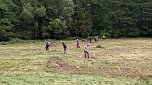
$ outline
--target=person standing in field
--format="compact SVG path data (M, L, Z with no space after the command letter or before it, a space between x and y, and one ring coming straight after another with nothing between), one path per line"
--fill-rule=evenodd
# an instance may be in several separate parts
M98 42L98 36L95 36L94 38L95 42Z
M79 40L77 38L77 48L80 48L79 44Z
M89 42L91 43L92 40L92 36L89 37Z
M49 50L49 42L47 38L46 41L46 46L45 47L46 51Z
M87 41L88 42L90 42L90 36L88 36Z
M98 35L96 37L98 43L99 38Z
M102 39L105 40L105 35L104 36L103 34Z
M89 44L86 45L88 46L84 46L84 58L88 58L87 57L89 58Z
M65 43L63 41L62 43L64 50L64 54L67 54L67 47Z
M94 37L94 41L97 42L97 39L95 35Z

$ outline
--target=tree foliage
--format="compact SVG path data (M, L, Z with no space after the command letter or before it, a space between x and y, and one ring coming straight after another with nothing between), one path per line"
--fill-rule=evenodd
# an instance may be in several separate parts
M90 35L95 36L93 35L98 35L100 36L105 35L111 37L152 37L152 1L150 0L0 0L0 41L3 41L8 40L12 38L31 39L37 39L52 38L57 39L66 38L70 36L86 37Z

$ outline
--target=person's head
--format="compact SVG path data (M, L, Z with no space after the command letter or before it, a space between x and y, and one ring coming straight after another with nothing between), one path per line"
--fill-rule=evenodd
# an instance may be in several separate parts
M89 44L87 44L87 47L89 47Z
M64 44L64 42L61 43Z

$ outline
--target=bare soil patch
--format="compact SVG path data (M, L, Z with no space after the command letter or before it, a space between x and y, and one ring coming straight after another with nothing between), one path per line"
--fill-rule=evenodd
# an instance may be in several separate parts
M78 68L74 65L72 65L66 61L59 57L55 56L54 57L50 57L47 62L47 67L50 68L51 68L57 71L67 73L72 73L78 71Z

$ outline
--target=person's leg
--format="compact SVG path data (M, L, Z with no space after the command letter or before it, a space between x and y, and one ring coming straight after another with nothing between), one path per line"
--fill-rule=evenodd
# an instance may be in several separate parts
M87 51L87 55L89 59L89 53Z
M67 53L67 49L65 49L66 55Z
M48 49L48 46L45 47L47 52Z
M64 54L67 54L67 48L64 48Z
M79 48L78 43L77 44L77 48Z
M64 55L66 51L64 47Z
M86 52L84 50L84 58L86 58Z
M78 44L78 48L80 48L79 43Z

